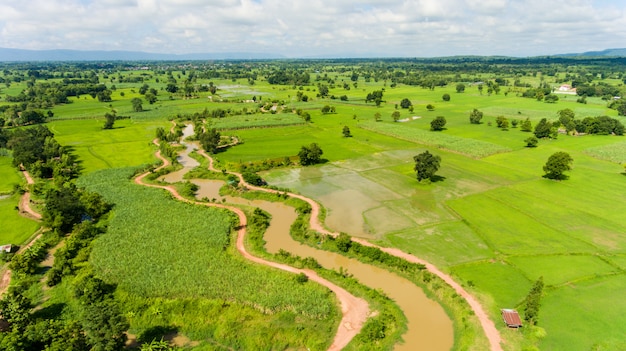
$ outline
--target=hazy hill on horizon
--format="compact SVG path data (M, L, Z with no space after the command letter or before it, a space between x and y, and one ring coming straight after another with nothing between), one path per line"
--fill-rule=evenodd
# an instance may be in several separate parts
M0 48L0 62L56 61L180 61L203 60L248 60L271 59L283 59L288 57L279 54L246 52L204 53L178 54L167 54L117 50L112 51L100 50L73 50L65 49L43 50L34 50L7 48ZM573 53L554 55L547 55L553 57L626 57L626 48L613 48L600 51L589 51L581 53ZM333 58L331 54L318 57L327 59Z

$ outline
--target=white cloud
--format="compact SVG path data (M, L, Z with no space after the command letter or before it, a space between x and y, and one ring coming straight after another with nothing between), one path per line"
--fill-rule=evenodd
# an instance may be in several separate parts
M0 0L0 47L40 49L65 48L90 50L101 49L144 50L154 52L210 52L249 51L270 52L292 56L344 55L429 56L474 54L535 55L583 51L626 46L626 4L618 0L372 0L301 0L295 1L273 0L38 0L24 1Z

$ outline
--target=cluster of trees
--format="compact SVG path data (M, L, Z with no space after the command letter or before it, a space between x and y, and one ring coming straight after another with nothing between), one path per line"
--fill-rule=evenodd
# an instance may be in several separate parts
M80 189L62 173L53 172L55 180L43 188L46 205L43 209L43 223L52 229L23 253L13 255L10 265L16 284L12 285L0 301L0 315L8 325L0 335L0 350L119 350L124 346L129 325L114 297L115 286L107 284L94 274L88 260L92 240L103 232L104 227L97 224L98 220L108 213L112 207L99 194ZM39 126L34 128L14 130L8 138L6 146L12 146L19 159L14 164L23 163L31 168L43 159L47 161L68 155L62 146L58 145L47 128ZM70 234L65 245L57 251L52 269L46 273L48 285L53 286L66 279L69 290L67 305L60 314L53 305L34 312L34 303L30 299L33 284L41 279L40 263L49 248L68 233ZM40 159L41 153L46 155Z
M217 153L218 147L220 145L221 137L221 133L214 128L210 128L197 135L196 135L201 145L205 151L211 154Z
M0 148L5 147L13 152L13 163L16 167L21 165L35 176L41 178L49 178L53 177L61 181L72 179L78 176L80 168L73 155L72 155L54 139L54 135L47 127L39 125L35 127L26 129L16 129L10 132L0 128Z
M103 216L110 211L111 207L99 194L91 192L78 188L72 182L68 182L60 186L51 188L46 191L45 198L46 205L43 211L43 223L51 229L60 233L67 233L71 231L74 226L86 220L97 221Z
M544 285L543 281L543 277L540 277L533 285L531 289L525 299L524 304L524 310L525 314L524 317L525 321L531 325L536 325L538 321L538 317L541 299Z
M383 92L382 90L378 90L367 94L365 101L366 103L371 102L375 102L376 106L380 106L381 103L383 98Z
M269 84L295 85L305 85L309 84L310 80L310 76L308 72L300 72L297 70L290 69L290 70L285 69L281 69L268 75L267 80Z
M23 126L35 124L40 124L45 122L47 117L52 117L53 113L50 111L45 115L40 110L34 109L29 105L25 103L21 103L23 104L7 105L0 106L0 113L3 113L0 117L0 128L4 126Z
M324 106L323 106L321 110L322 114L327 114L336 113L336 108L334 106L326 105Z
M564 109L557 112L559 116L558 123L565 128L567 132L575 131L578 133L594 134L607 135L611 134L620 135L624 135L624 125L617 119L612 118L608 116L586 117L582 119L576 119L574 112L570 109Z

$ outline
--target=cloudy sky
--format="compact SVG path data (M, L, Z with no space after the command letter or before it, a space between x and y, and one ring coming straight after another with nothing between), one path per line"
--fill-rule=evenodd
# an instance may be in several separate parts
M459 55L490 55L533 56L626 47L626 1L622 0L22 0L0 0L0 47L30 49L125 50L161 53L204 53L245 52L282 54L287 57L362 57L366 56L389 57L425 57Z

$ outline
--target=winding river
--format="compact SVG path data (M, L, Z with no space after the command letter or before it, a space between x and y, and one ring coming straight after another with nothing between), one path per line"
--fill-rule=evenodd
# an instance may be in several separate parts
M371 288L378 289L395 301L404 313L408 321L407 331L403 336L403 342L396 345L395 350L449 350L453 344L453 324L440 305L426 296L423 290L404 278L380 268L365 264L338 254L320 250L299 243L292 239L289 233L290 227L297 215L293 208L281 203L258 200L249 200L227 196L223 199L228 203L258 207L270 213L272 217L270 225L264 237L267 243L266 250L271 253L275 253L282 249L302 257L314 257L324 268L337 270L341 268L347 271L365 285ZM183 165L183 169L161 177L160 179L167 182L175 182L182 181L184 174L199 164L188 155L196 147L191 143L183 143L187 148L178 155L178 161ZM214 180L195 179L190 181L200 187L196 195L197 199L208 198L223 201L218 192L224 181ZM193 134L193 127L189 124L184 130L184 137Z

